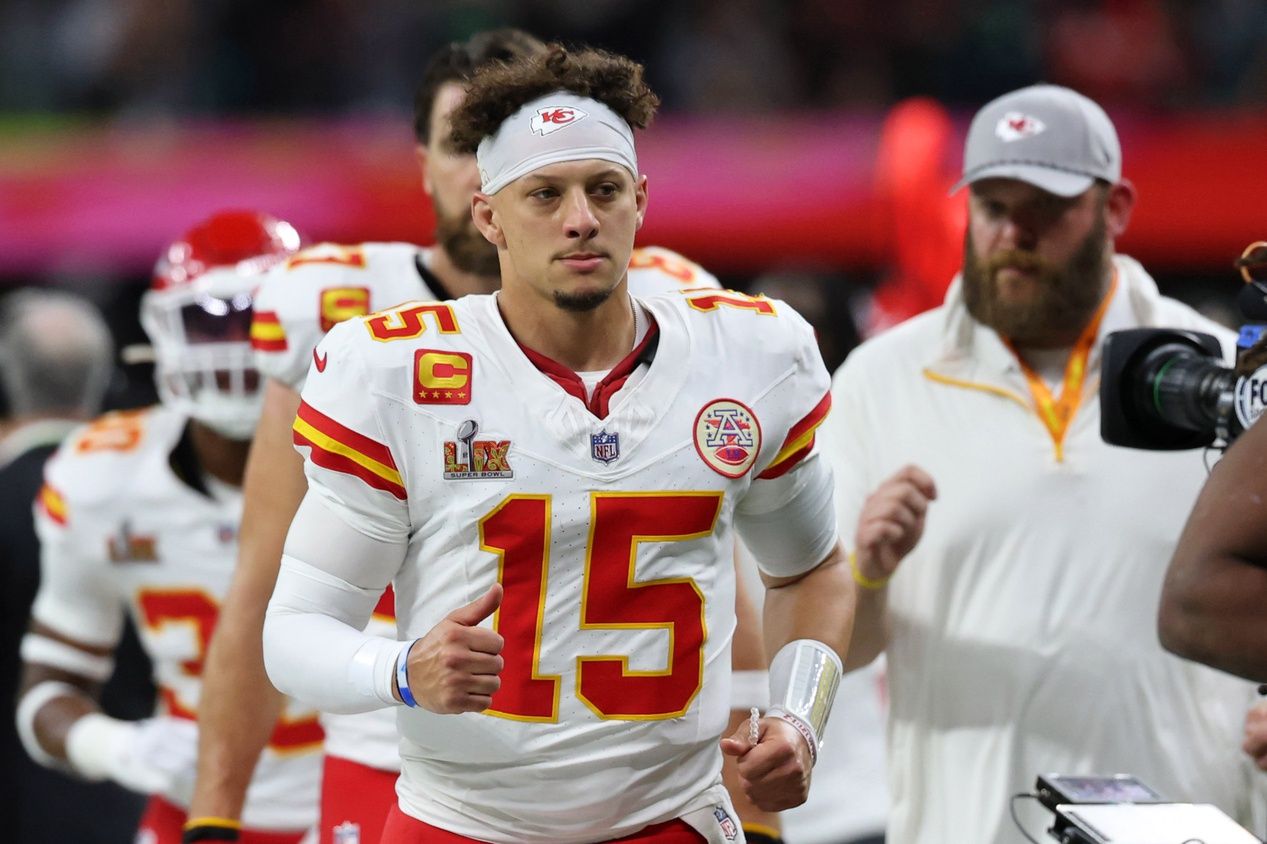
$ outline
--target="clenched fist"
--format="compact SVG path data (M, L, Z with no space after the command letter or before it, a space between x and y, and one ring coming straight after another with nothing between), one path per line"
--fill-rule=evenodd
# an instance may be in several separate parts
M792 725L778 717L765 717L760 720L757 744L751 744L748 723L744 722L734 734L721 740L722 754L737 758L737 767L743 792L759 809L770 812L786 810L804 803L808 796L813 763L808 742Z
M937 495L934 481L928 473L916 466L908 465L881 483L866 501L860 514L856 536L856 564L859 574L872 581L883 582L892 576L901 560L915 547L923 533L927 508Z
M443 714L483 711L491 705L492 696L500 687L499 675L504 663L500 653L504 645L503 637L492 630L478 625L493 614L501 605L504 590L500 584L493 584L480 598L450 613L424 636L413 644L407 657L407 668L409 687L418 705L432 712Z

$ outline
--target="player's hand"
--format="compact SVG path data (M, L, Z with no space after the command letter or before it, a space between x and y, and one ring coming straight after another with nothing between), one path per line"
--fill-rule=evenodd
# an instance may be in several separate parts
M1246 716L1244 728L1245 738L1243 744L1244 752L1249 755L1259 769L1267 771L1267 701L1256 704L1250 709Z
M167 716L131 721L115 719L100 713L93 713L76 720L67 736L66 749L68 758L73 767L87 778L95 780L109 779L130 790L144 794L162 793L187 800L192 794L197 753L198 733L195 721Z
M937 496L935 483L929 474L917 466L907 465L878 486L867 499L860 514L856 536L856 563L859 574L872 581L883 582L892 576L901 561L917 544L923 533L928 506Z
M732 736L721 739L721 750L724 755L735 757L742 790L747 798L763 811L774 812L789 809L804 803L808 796L813 763L807 741L793 726L780 718L763 717L759 723L758 742L754 745L750 742L749 725L745 721Z
M413 645L408 657L409 688L419 706L436 713L445 714L483 711L491 705L491 698L500 686L499 674L503 667L503 659L500 654L504 644L503 637L492 630L478 625L493 614L502 604L503 590L501 584L494 584L478 599L453 611Z

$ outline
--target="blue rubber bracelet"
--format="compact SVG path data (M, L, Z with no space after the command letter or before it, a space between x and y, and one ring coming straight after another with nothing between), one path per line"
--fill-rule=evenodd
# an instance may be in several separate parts
M408 657L413 646L419 640L415 640L402 650L398 656L396 671L397 685L402 700L405 705L415 709L418 705L409 687L408 680Z

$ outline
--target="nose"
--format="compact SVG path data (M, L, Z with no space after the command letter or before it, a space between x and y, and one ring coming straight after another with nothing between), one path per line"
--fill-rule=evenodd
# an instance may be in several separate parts
M588 195L583 189L578 188L568 192L566 201L563 221L567 237L583 241L592 239L598 234L599 222L591 207Z
M1037 244L1037 236L1035 227L1023 219L1016 216L1009 216L1004 220L1000 230L1000 245L1005 248L1033 251Z

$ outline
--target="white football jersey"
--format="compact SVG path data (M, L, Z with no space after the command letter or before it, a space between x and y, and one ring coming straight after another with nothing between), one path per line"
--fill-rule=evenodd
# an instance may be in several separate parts
M296 255L270 273L256 297L252 339L259 371L298 391L303 387L317 344L332 326L346 319L382 310L406 301L432 301L449 298L439 279L428 268L433 250L406 243L365 243L357 245L319 244ZM379 711L355 715L322 715L326 736L326 753L385 771L399 769L398 736L393 712ZM668 249L652 246L635 249L630 259L629 288L632 294L644 297L678 289L696 287L721 288L716 278L698 265ZM393 639L397 636L390 591L376 610L367 632Z
M575 374L517 345L500 317L496 296L469 296L453 302L412 303L337 327L320 343L295 426L295 441L305 454L309 487L358 530L384 540L408 540L407 556L394 580L401 637L416 638L500 579L506 594L491 623L506 639L500 689L487 712L445 715L398 707L403 772L397 788L403 810L422 820L480 840L578 842L614 838L723 800L717 741L729 714L730 643L734 627L733 523L737 507L755 486L799 467L825 472L819 461L809 461L815 429L829 408L828 378L809 324L781 302L724 291L699 290L639 300L656 323L636 349L587 396Z
M71 435L46 465L46 483L36 503L36 525L41 542L42 583L32 610L33 618L73 639L102 647L117 644L125 611L130 613L153 668L159 692L159 712L195 720L199 703L203 660L235 563L241 508L240 490L214 482L206 494L196 491L176 474L183 461L173 453L190 455L191 445L183 439L187 418L161 406L148 409L107 414ZM265 829L303 829L314 823L317 814L322 730L315 714L290 701L254 774L242 818L246 827ZM164 795L178 805L188 806L189 792Z
M332 326L349 318L383 310L407 301L432 301L450 298L441 281L428 269L432 250L405 243L365 243L351 246L323 243L304 250L271 271L255 297L252 342L260 372L296 390L302 389L317 344ZM701 267L669 249L651 246L633 250L629 268L629 291L635 296L646 297L670 290L698 287L721 288L716 278Z

